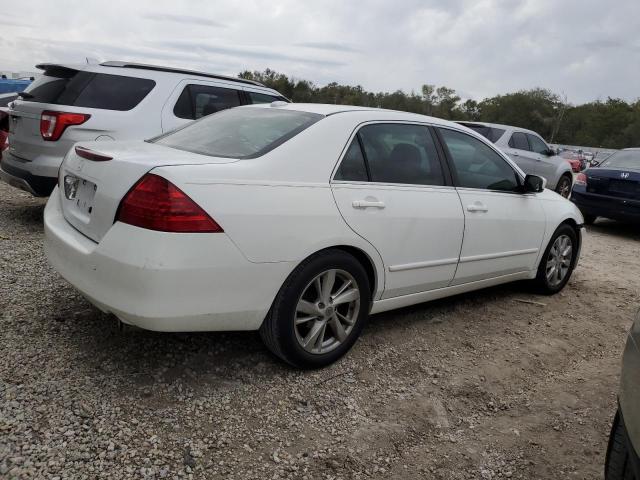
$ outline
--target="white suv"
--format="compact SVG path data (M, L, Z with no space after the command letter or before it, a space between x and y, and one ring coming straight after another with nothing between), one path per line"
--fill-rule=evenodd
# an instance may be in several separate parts
M43 72L9 107L9 150L3 153L0 163L0 178L10 184L38 196L48 196L54 188L60 163L72 145L79 141L142 140L173 130L203 116L235 106L288 100L279 93L257 82L207 73L141 64L109 61L101 64L77 65L45 64L37 65Z

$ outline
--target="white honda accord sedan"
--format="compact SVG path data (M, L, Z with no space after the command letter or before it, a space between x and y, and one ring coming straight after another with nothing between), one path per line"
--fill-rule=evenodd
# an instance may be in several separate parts
M46 253L51 264L99 309L114 314L126 323L157 331L259 330L268 348L285 361L302 368L323 367L345 354L356 340L371 314L516 280L532 279L544 293L556 293L565 286L578 260L582 237L583 217L572 203L544 187L542 178L524 175L520 169L483 137L461 125L415 114L347 106L275 103L270 105L241 107L208 116L185 127L146 142L79 143L67 155L61 167L58 184L45 209Z

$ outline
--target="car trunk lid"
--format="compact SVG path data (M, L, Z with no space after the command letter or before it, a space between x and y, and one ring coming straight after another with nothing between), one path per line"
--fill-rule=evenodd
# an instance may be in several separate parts
M58 182L63 212L66 220L78 230L92 240L99 242L113 224L121 201L130 189L147 173L157 167L175 165L191 165L217 163L232 163L237 159L212 157L179 150L147 142L83 142L69 152L61 167Z
M636 170L604 169L597 168L590 169L585 172L587 176L587 191L590 193L595 193L609 196L627 198L636 200L640 200L640 171Z

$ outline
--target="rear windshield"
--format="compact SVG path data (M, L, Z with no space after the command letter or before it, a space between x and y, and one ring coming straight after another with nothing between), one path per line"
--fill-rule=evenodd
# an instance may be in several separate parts
M463 123L461 124L473 130L482 135L489 140L494 143L504 134L506 130L493 127L489 127L481 124L475 124Z
M622 150L615 153L609 157L600 164L600 167L605 168L612 168L627 169L640 170L640 150L630 150L626 151Z
M65 68L49 69L26 89L22 96L26 101L101 109L123 111L131 110L140 103L155 86L155 81L148 79L81 71Z
M242 107L227 110L204 117L180 129L149 141L178 149L211 156L240 159L256 158L274 149L321 119L322 115L312 113L271 108L258 108Z

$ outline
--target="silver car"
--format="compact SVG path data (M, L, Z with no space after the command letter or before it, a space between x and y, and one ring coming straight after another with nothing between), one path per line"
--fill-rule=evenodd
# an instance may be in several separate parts
M605 468L605 480L640 480L640 461L638 455L640 451L640 310L629 334L624 352L619 397L619 407L615 417L608 445Z
M556 155L555 151L536 132L518 127L480 122L457 122L481 134L490 140L511 158L525 173L540 176L546 179L548 188L554 190L566 198L570 197L573 181L573 175L571 165L565 160Z
M208 73L156 66L121 62L107 62L99 64L67 65L59 64L43 64L36 66L44 72L9 107L9 148L0 159L0 179L37 196L48 196L55 187L59 166L72 145L81 141L143 140L177 128L203 116L240 105L288 100L277 92L257 82Z

